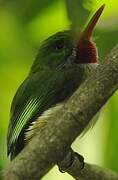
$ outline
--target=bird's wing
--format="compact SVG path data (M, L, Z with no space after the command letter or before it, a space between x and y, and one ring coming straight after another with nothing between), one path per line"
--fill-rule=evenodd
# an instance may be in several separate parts
M64 86L60 84L64 83L64 78L61 78L61 73L59 77L58 73L57 72L57 76L51 73L46 74L46 72L41 72L38 74L36 73L29 76L20 87L17 92L14 98L11 109L11 115L8 132L8 154L11 154L15 147L19 137L24 130L29 126L31 122L35 121L35 119L39 116L47 109L58 102L59 101L57 95L57 93L61 92L61 87L63 87ZM22 141L24 141L23 138Z

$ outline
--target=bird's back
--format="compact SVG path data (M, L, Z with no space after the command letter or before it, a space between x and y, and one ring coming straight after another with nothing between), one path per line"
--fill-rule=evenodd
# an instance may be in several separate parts
M12 160L20 151L21 151L25 144L25 133L33 121L36 121L37 118L41 116L43 112L60 102L61 102L67 98L73 93L80 83L80 79L79 77L80 73L77 68L69 68L71 69L59 70L42 70L39 72L34 73L30 74L26 80L24 82L19 88L13 100L11 111L11 116L9 125L8 136L8 154L10 154Z

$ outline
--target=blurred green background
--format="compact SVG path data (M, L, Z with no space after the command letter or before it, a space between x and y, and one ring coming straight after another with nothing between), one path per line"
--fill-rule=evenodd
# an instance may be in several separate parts
M64 30L69 28L69 24L66 13L65 5L63 0L42 0L33 0L35 1L27 0L1 0L0 3L0 180L3 179L1 175L2 171L7 165L9 161L6 155L6 137L9 118L9 114L10 106L12 99L17 88L27 75L30 67L36 55L39 48L41 42L46 38L52 34L58 31ZM76 140L73 145L74 150L78 151L84 156L86 161L91 163L95 163L102 166L110 168L118 172L118 157L117 153L118 145L118 135L117 131L118 127L118 96L117 91L102 110L100 118L95 127L90 131L82 138ZM118 22L117 1L113 0L106 0L106 7L103 15L94 33L94 40L98 46L100 61L103 62L105 57L109 52L114 45L118 42ZM59 172L57 167L55 167L42 179L47 180L60 179L69 180L74 179L67 174L62 174Z

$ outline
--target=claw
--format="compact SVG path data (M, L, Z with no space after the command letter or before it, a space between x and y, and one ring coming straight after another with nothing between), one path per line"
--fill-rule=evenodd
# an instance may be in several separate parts
M77 158L79 160L80 164L80 170L79 168L80 172L84 167L84 160L83 156L75 152L71 151L70 152L69 156L69 160L67 160L66 164L68 165L64 165L64 167L63 168L59 167L59 171L62 173L65 173L67 171L65 170L71 169L71 168L76 160Z

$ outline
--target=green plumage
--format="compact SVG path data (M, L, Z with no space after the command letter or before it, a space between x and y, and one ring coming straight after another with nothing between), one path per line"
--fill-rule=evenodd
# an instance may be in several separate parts
M25 144L25 138L24 134L32 122L33 122L46 110L54 106L58 103L63 101L71 95L77 88L81 82L83 78L83 72L84 68L81 68L78 64L68 62L68 58L72 56L72 43L70 39L69 33L67 30L66 32L58 33L47 40L44 43L41 47L38 55L34 63L28 76L19 88L12 102L10 120L8 134L8 154L10 154L12 160L21 150Z
M38 55L32 66L28 76L26 79L18 89L12 103L11 109L10 120L8 131L7 146L8 154L12 160L23 148L32 135L34 136L40 128L40 122L42 123L45 118L48 124L48 118L45 116L46 112L55 111L57 104L63 104L66 99L70 97L88 75L91 70L96 67L97 63L97 50L95 44L92 42L91 37L92 32L104 8L103 4L98 10L92 18L83 32L81 32L81 38L77 39L72 42L72 32L68 31L57 33L46 40L44 42L40 48Z

